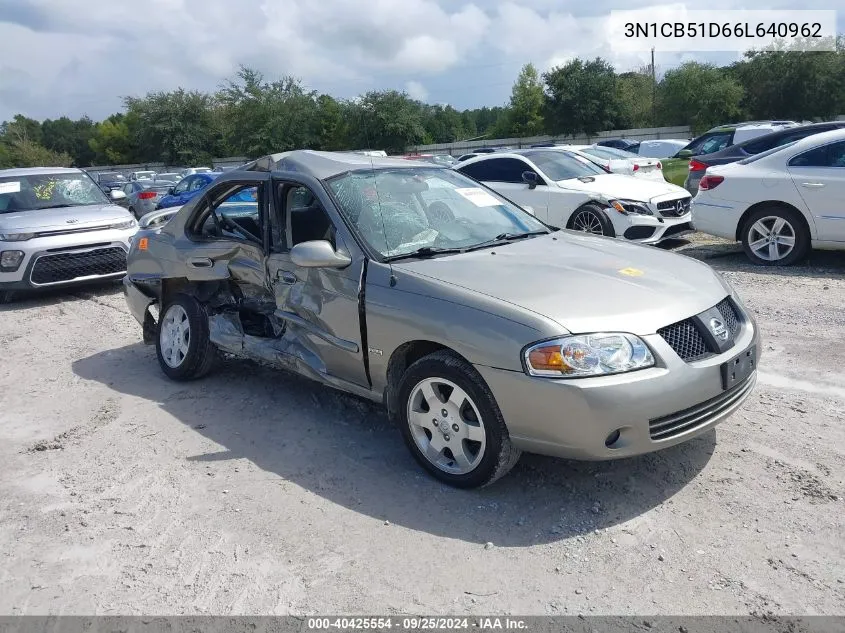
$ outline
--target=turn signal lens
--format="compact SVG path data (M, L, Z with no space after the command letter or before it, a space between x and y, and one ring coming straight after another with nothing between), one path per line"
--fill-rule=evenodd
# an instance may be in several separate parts
M528 358L529 366L538 370L555 371L559 372L563 370L563 360L561 354L561 349L559 344L542 347L538 347L529 351Z
M144 251L148 250L148 239L147 237L143 237L138 240L138 250L140 250Z

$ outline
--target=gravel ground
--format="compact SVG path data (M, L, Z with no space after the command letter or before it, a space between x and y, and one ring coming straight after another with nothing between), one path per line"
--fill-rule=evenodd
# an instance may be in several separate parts
M845 376L845 253L815 253L810 264L783 271L751 267L735 246L696 238L679 250L708 261L733 283L760 321L764 340L758 387L743 409L711 434L654 455L608 463L579 463L527 455L507 478L480 492L452 490L423 475L380 409L295 377L233 361L209 378L187 385L166 381L114 285L31 298L0 309L0 343L5 355L0 381L0 614L283 614L322 613L537 614L845 614Z

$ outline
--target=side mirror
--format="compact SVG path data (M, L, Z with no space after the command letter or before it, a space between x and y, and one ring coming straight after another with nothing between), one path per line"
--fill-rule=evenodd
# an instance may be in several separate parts
M320 268L320 267L341 269L350 265L352 261L350 257L344 253L337 253L328 240L314 240L297 244L291 250L290 254L292 262L297 266L311 268Z
M534 189L538 184L539 179L537 174L531 171L524 171L522 174L522 178L523 182L529 185L529 189Z
M168 195L173 195L175 192L175 187L170 187L168 190Z
M114 189L109 194L112 201L116 201L123 200L127 197L125 193L119 189Z
M690 158L693 156L693 151L688 149L682 149L677 153L675 157L683 159Z

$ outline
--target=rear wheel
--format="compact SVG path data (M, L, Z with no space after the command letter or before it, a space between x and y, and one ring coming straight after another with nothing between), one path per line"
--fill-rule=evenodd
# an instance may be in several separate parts
M399 388L399 409L400 427L406 443L416 460L437 479L456 487L469 488L488 485L507 473L517 462L521 452L512 445L503 417L490 389L475 369L451 351L440 351L422 358L409 367L402 378Z
M741 238L745 252L749 259L756 264L772 266L777 265L791 265L804 258L809 250L811 241L808 229L799 214L793 210L782 207L766 207L756 211L749 216L743 228Z
M163 372L172 380L189 380L198 378L206 374L212 369L216 356L216 351L209 339L208 316L204 306L188 295L177 294L169 303L162 312L157 328L156 345L157 356Z
M578 208L573 214L569 222L568 228L596 235L602 235L610 237L615 237L615 232L612 223L602 208L598 205L590 203Z

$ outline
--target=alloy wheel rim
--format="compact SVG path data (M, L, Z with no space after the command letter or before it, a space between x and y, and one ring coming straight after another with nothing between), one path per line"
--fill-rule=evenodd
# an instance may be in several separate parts
M767 216L756 221L750 228L748 234L748 245L752 252L761 259L767 261L778 261L784 259L794 250L796 242L795 230L789 221L779 216Z
M477 406L465 391L449 380L432 377L420 381L411 391L407 407L407 419L414 442L429 463L446 473L457 475L467 474L476 468L484 456L486 445L486 435L483 421Z
M573 221L573 228L576 230L599 235L603 234L603 230L601 221L597 215L590 211L582 211L578 213Z
M190 326L187 313L181 305L173 305L168 308L163 318L160 331L160 347L163 360L169 367L176 369L183 363L188 353L190 342Z

